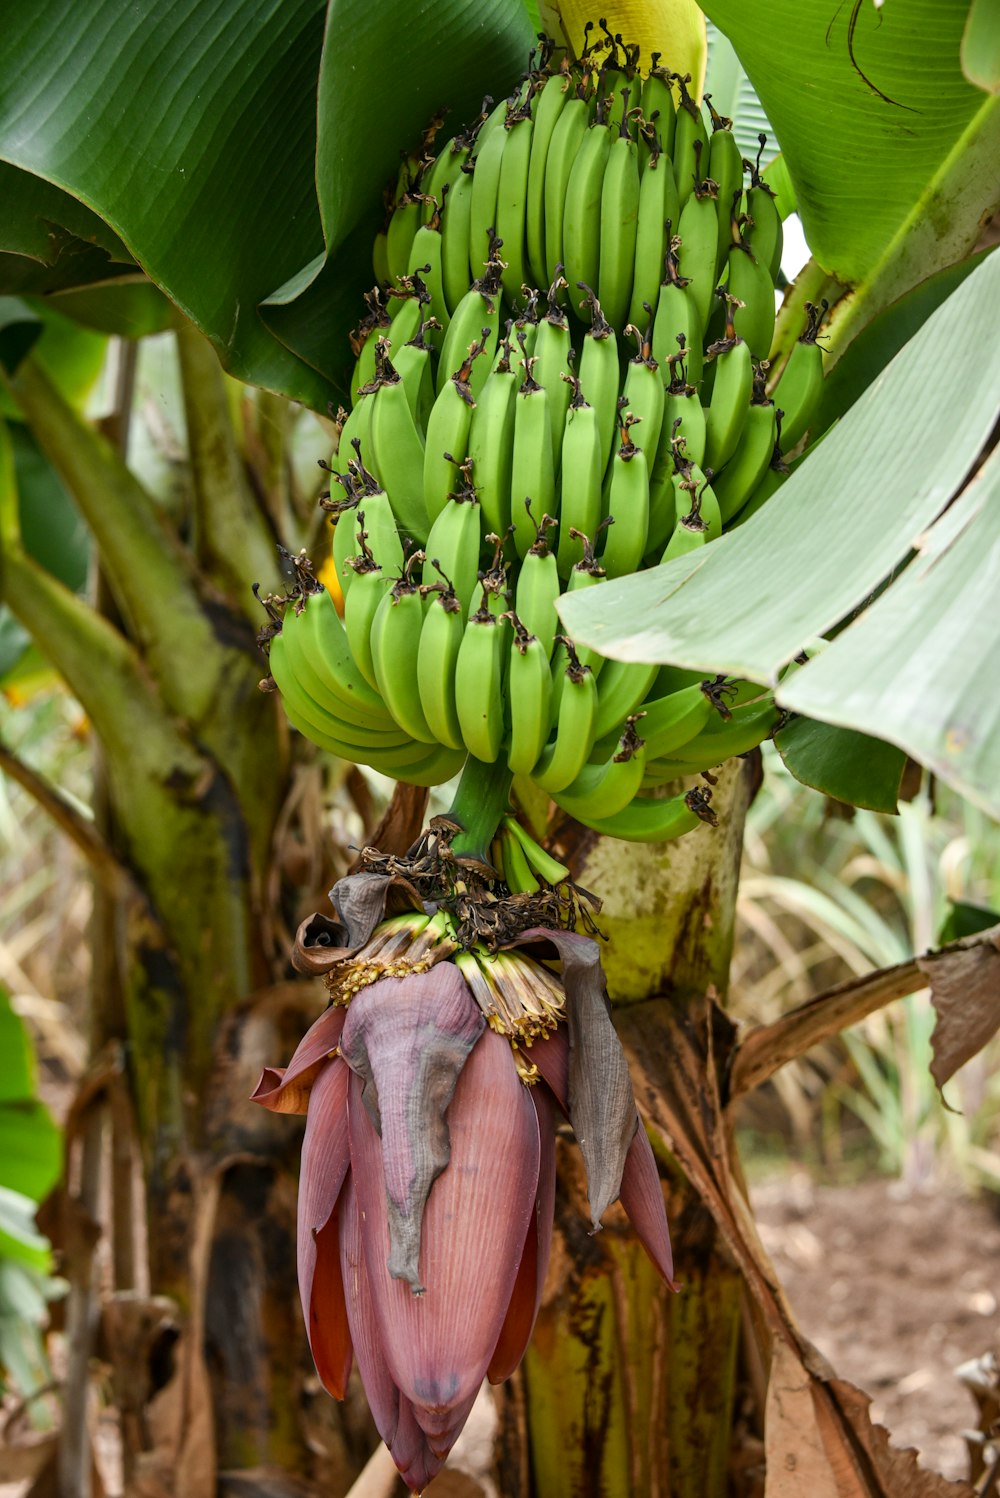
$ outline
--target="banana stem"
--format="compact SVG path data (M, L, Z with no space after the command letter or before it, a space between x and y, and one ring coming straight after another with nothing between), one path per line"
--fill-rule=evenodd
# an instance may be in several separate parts
M476 859L488 864L490 845L508 808L512 773L499 761L489 764L470 756L467 760L448 816L461 824L463 830L452 842L452 851L459 857Z

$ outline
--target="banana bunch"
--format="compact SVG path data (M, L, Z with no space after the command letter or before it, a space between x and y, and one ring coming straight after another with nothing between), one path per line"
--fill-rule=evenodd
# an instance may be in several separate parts
M743 162L728 121L699 107L680 78L658 64L641 77L635 54L604 31L575 63L556 63L549 43L508 101L486 101L476 122L432 154L433 130L403 166L374 255L378 281L353 340L358 362L331 474L336 487L334 561L344 596L343 622L321 588L302 589L270 644L271 671L295 727L338 755L421 785L451 778L469 755L531 781L568 813L598 831L657 841L712 818L708 790L661 800L660 785L703 772L761 742L778 722L771 695L752 685L609 660L557 633L556 598L703 546L751 512L785 475L783 455L807 435L821 387L820 309L810 308L807 327L775 384L769 368L782 223L757 163ZM523 888L533 875L509 829L496 852Z

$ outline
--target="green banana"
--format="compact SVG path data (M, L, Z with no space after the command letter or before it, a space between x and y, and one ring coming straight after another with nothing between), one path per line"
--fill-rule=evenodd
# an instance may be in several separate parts
M658 667L654 664L627 662L609 659L604 666L598 682L598 702L593 728L593 739L600 740L613 731L617 736L623 732L625 721L639 707L656 678Z
M387 230L386 251L391 280L405 276L409 268L410 251L421 220L421 202L419 192L419 171L395 205Z
M555 603L561 592L556 556L550 551L544 532L554 523L550 517L543 516L536 529L536 539L527 551L519 569L515 592L515 610L524 627L541 641L547 661L550 657L558 624Z
M674 73L673 78L678 87L680 97L676 111L676 125L672 156L682 210L694 191L695 182L700 173L699 158L703 152L706 165L708 158L708 133L701 110L688 92L686 85L691 82L690 74L682 76Z
M546 852L512 816L505 816L502 823L504 832L519 842L532 869L543 881L553 886L558 884L569 876L569 870L550 854Z
M608 576L612 578L624 576L636 570L646 550L649 519L649 486L648 467L645 452L631 440L630 429L637 419L626 413L621 426L621 443L612 460L610 479L607 488L608 518L614 522L605 533L605 542L600 561Z
M490 371L499 336L499 309L503 264L492 256L482 275L472 286L455 309L440 351L437 386L439 394L451 376L466 362L475 347L479 363L472 363L467 377L473 396L477 396ZM491 240L491 252L498 250L498 240Z
M717 187L716 200L718 223L718 245L714 279L719 280L725 267L731 236L731 225L733 218L738 217L742 195L743 163L742 154L732 130L732 121L717 114L706 94L704 102L708 105L712 120L712 131L708 168Z
M511 894L528 893L536 893L540 887L539 881L532 871L523 848L519 841L509 833L505 832L499 837L504 881Z
M443 253L442 214L448 189L446 184L441 204L434 206L431 218L417 229L411 249L407 273L412 277L416 275L420 277L430 297L429 310L431 315L440 325L442 330L446 330L450 320L450 312L445 295L443 281Z
M286 614L281 631L287 663L303 696L303 707L317 727L361 747L387 748L398 747L408 737L383 709L379 716L358 712L353 704L346 704L341 697L333 692L319 671L304 630L293 609Z
M433 358L433 346L426 335L435 328L435 319L431 318L421 322L418 332L413 338L401 345L395 342L392 346L392 362L403 384L409 409L420 434L424 432L435 397Z
M562 254L566 278L571 286L581 282L596 287L599 280L603 180L614 134L606 122L605 101L599 98L594 119L581 140L569 177L563 213Z
M351 651L360 672L370 686L379 689L371 653L371 626L378 608L391 585L393 576L403 568L402 549L387 497L383 493L368 496L357 512L358 554L348 559L355 575L345 596L344 625Z
M767 141L766 135L762 134L758 136L760 147L755 164L750 165L751 184L747 193L748 241L754 255L764 266L773 285L777 280L783 249L783 226L775 195L763 178L760 168L760 158Z
M307 597L301 614L285 620L284 631L299 630L303 637L303 645L317 674L340 704L340 714L347 721L354 720L372 727L391 728L392 720L379 693L366 682L354 660L344 627L330 594L324 589Z
M671 240L665 262L665 276L660 288L655 310L653 327L652 354L661 370L667 370L683 339L682 350L686 358L686 378L696 389L700 383L702 374L704 323L689 292L689 283L679 273L676 250L677 240Z
M584 768L593 738L593 729L597 708L597 687L590 669L581 665L576 656L572 641L560 635L558 641L566 647L569 657L559 702L555 739L543 751L531 772L531 778L543 789L553 794L570 786Z
M781 429L782 449L790 452L807 432L819 403L823 380L822 357L823 351L818 341L822 319L829 306L825 300L819 305L806 302L807 327L793 347L773 393L784 414Z
M703 463L706 438L706 425L705 412L699 400L695 386L688 382L686 367L686 348L682 347L679 353L672 357L670 379L665 391L664 410L658 456L665 453L668 461L671 455L670 444L678 434L683 437L687 452L694 462Z
M583 398L580 378L574 375L564 375L563 379L572 387L572 395L563 430L561 456L561 485L557 563L559 575L564 578L569 576L576 560L576 539L596 536L603 512L602 484L606 461L598 411Z
M388 354L388 341L380 337L376 354L376 390L374 394L370 428L370 465L389 496L400 529L420 544L427 535L428 520L423 491L424 442L410 409L406 389Z
M496 232L503 244L507 263L502 275L503 290L512 304L520 298L522 285L530 279L526 251L526 206L533 123L527 103L521 109L508 115L505 124L507 139L504 146L498 181L495 215Z
M516 396L511 467L511 516L515 527L514 540L518 555L523 558L527 556L533 543L534 523L531 518L532 505L542 522L547 515L554 519L557 511L555 469L549 436L548 391L537 383L533 376L534 357L522 360L525 376Z
M713 477L712 486L719 504L723 524L727 523L747 501L767 471L774 451L777 434L774 402L767 397L765 386L767 362L762 360L754 370L753 392L744 430L736 449L719 474Z
M571 98L572 78L565 63L562 69L548 78L536 98L525 204L525 220L529 274L535 285L544 285L550 281L545 250L545 190L549 150L553 135L564 108Z
M624 93L624 112L618 133L606 155L601 192L600 208L597 292L606 316L613 325L621 325L626 319L631 301L635 266L640 193L639 153L637 144L628 130L628 88ZM584 274L580 277L594 284L593 279Z
M774 283L765 263L754 254L751 245L741 240L732 244L728 251L728 291L736 301L733 320L737 334L745 340L752 355L758 359L767 359L770 350L775 324L775 300Z
M672 753L697 735L708 721L713 710L713 700L704 683L700 682L641 704L642 717L639 726L645 740L647 760Z
M510 716L510 740L507 756L508 766L514 774L530 774L545 746L550 728L550 702L552 682L549 661L549 653L542 642L526 628L514 611L505 615L514 631L507 677L507 694Z
M433 595L424 615L417 654L417 686L423 715L436 740L451 749L464 749L456 702L456 669L465 626L461 602L446 578L442 583L425 586L423 593Z
M603 835L612 836L633 842L652 843L669 841L696 828L701 821L715 821L708 805L709 791L698 788L694 792L681 793L668 799L655 799L638 795L624 808L613 816L605 817L588 816L580 818L585 824Z
M641 425L640 435L643 448L651 460L657 453L665 409L665 397L664 382L657 362L652 355L652 318L648 309L643 325L647 328L644 335L635 324L626 325L625 332L636 338L637 350L627 365L622 395L628 409Z
M710 717L705 727L695 736L671 752L666 768L676 768L679 775L695 773L717 766L729 758L749 752L767 738L780 721L781 715L771 696L767 696L732 709L728 719Z
M547 422L554 474L559 472L563 431L571 394L566 382L573 352L571 347L568 321L558 302L559 292L567 286L557 267L557 273L547 292L547 310L539 320L532 352L532 377L545 390Z
M641 788L645 769L646 751L644 742L635 731L634 720L629 718L616 750L608 760L602 763L585 765L575 779L564 790L553 792L553 798L559 807L577 820L586 821L591 817L607 818L620 812L631 802Z
M481 511L476 489L472 481L472 461L467 459L460 467L461 481L451 494L434 521L428 534L422 580L425 587L436 585L434 571L447 578L460 603L463 625L467 619L473 594L478 580L480 555L482 544Z
M493 260L500 173L508 136L505 126L511 107L507 100L494 109L490 119L480 132L475 146L467 253L471 277L480 278L485 262Z
M731 296L726 294L727 316L726 337L708 348L706 357L715 362L715 376L706 418L705 465L718 473L735 451L746 425L753 384L753 367L751 351L747 343L736 333L733 314L739 310Z
M707 325L717 281L716 268L719 245L719 221L716 184L712 180L701 176L700 163L703 150L707 159L707 149L699 139L693 145L697 164L695 185L691 194L683 204L677 228L679 243L677 258L679 273L687 282L687 293L693 300L702 326Z
M602 476L610 460L616 435L619 368L617 341L614 329L604 316L600 303L592 289L584 284L585 299L581 306L586 306L591 314L591 322L584 334L578 372L581 392L596 412L601 434Z
M442 225L442 281L445 299L450 314L454 315L470 286L469 253L474 162L468 158L461 167L459 177L452 187Z
M377 686L392 716L411 738L428 743L436 743L436 736L428 724L422 709L417 676L419 646L424 618L424 604L419 586L413 581L412 573L416 564L425 558L421 551L413 551L408 558L403 571L383 597L373 618L371 629L371 654Z
M544 232L545 252L543 273L539 278L539 284L545 284L555 272L557 266L565 263L564 244L564 215L569 183L574 163L588 128L590 111L585 89L581 82L575 94L566 101L553 130L546 159L544 178Z
M470 384L470 376L475 360L484 351L486 340L485 335L483 343L473 346L461 368L445 383L431 410L426 430L422 474L423 496L428 522L432 525L446 504L452 491L454 467L466 459L472 416L476 403Z
M427 171L423 180L423 199L421 215L422 224L429 222L435 211L441 208L445 195L453 191L471 154L470 148L464 135L460 134L446 143Z
M470 616L464 631L456 662L455 677L456 708L463 741L472 757L492 764L498 759L504 732L504 702L503 683L506 623L491 611L485 600L483 606Z
M511 522L511 476L515 405L518 380L510 365L510 326L508 322L508 334L501 342L499 359L484 385L471 415L467 446L477 479L484 531L504 534Z
M664 260L668 248L669 224L676 225L680 217L680 204L672 163L666 149L662 149L654 131L653 146L643 169L640 182L633 283L628 319L633 325L644 325L645 305L656 306Z
M640 101L642 118L650 125L655 126L660 149L666 159L672 159L674 154L676 123L676 114L671 84L672 74L665 68L659 66L660 53L652 53L650 70L642 86Z

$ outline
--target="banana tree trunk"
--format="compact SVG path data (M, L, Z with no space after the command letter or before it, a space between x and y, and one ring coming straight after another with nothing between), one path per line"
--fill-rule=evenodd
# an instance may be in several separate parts
M502 1397L500 1461L504 1490L553 1498L602 1498L630 1491L647 1498L724 1498L729 1485L742 1298L741 1278L698 1194L675 1163L658 1148L672 1231L679 1293L673 1295L663 1284L618 1207L607 1214L603 1232L589 1237L584 1181L576 1146L561 1143L560 1193L550 1274L531 1347L515 1383ZM597 837L573 825L557 830L578 882L602 896L601 924L609 939L604 959L612 1001L630 1011L619 1015L619 1028L652 1013L681 1028L703 1014L706 996L724 999L731 952L744 819L754 788L754 765L736 760L724 769L713 798L721 822L666 845L639 847ZM669 1086L667 1056L661 1066L663 1087ZM654 1077L659 1058L648 1057Z

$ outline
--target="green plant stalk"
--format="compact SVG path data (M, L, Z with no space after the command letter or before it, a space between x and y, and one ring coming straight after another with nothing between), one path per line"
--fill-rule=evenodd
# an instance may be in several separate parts
M107 577L133 635L173 710L196 722L213 708L227 656L202 605L190 566L179 541L162 522L148 493L128 470L111 446L66 402L38 362L29 356L5 383L22 410L41 448L75 499L97 542Z
M448 815L461 824L463 831L452 841L452 850L456 855L488 863L490 845L508 808L512 775L504 763L487 764L470 756L466 762Z
M569 1151L560 1157L560 1198L570 1195L568 1209L557 1213L554 1261L565 1267L561 1281L547 1292L524 1364L526 1439L506 1420L501 1437L507 1452L531 1469L530 1498L578 1498L630 1492L673 1498L726 1498L732 1449L743 1282L698 1193L654 1133L651 1137L669 1186L666 1205L674 1230L678 1296L668 1291L617 1208L608 1212L602 1234L586 1232L580 1165ZM602 951L612 997L630 1000L629 1018L640 1024L648 1006L668 1012L671 1027L701 1015L711 987L724 1000L733 933L743 823L750 792L749 766L730 760L714 793L721 824L662 846L635 847L603 838L585 840L571 872L605 901L599 920L610 939ZM649 1058L647 1071L668 1091L670 1060Z
M176 334L195 502L195 549L202 566L231 595L238 609L259 626L261 613L248 585L255 580L267 591L277 591L281 581L274 534L249 489L233 429L223 372L213 348L191 323L183 321Z

